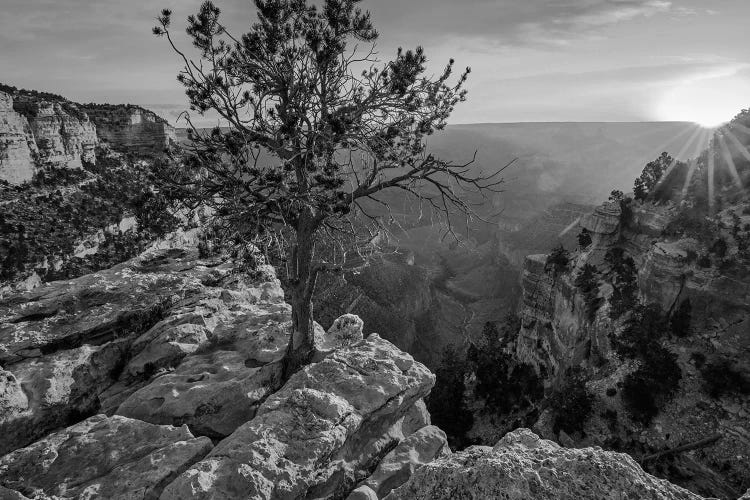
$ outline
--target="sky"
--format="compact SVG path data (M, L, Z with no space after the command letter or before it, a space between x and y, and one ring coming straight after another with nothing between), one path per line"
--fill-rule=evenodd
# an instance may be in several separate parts
M550 121L694 121L708 125L727 120L742 109L750 107L750 44L746 39L750 10L749 0L366 0L360 6L370 11L380 37L376 46L381 57L388 60L398 47L424 46L436 74L452 56L459 66L471 66L468 101L456 107L451 123ZM201 0L3 0L0 21L0 82L61 94L74 101L171 105L172 110L188 106L176 77L181 65L165 41L150 34L161 7L173 9L173 27L183 48L190 46L181 29L187 16L197 10ZM255 17L251 0L215 0L232 32L245 31Z

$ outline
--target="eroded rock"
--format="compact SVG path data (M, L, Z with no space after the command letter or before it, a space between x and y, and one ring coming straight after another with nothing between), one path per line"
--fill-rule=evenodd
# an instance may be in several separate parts
M566 449L553 442L541 439L527 429L519 429L508 434L494 447L474 446L419 468L404 485L392 491L386 498L390 500L434 500L455 498L525 500L532 498L538 500L579 500L611 498L623 499L700 500L699 496L666 481L658 479L644 472L629 455L605 451L598 448Z
M259 409L255 418L242 426L222 442L203 460L192 467L166 488L161 499L193 498L294 498L306 495L314 498L347 494L357 481L366 477L395 441L382 438L396 425L415 402L428 394L434 382L434 376L423 366L388 342L373 334L367 339L335 352L320 362L306 367L296 374L276 393L267 399Z
M186 427L159 426L119 416L109 417L97 415L66 429L55 433L31 445L0 458L0 484L11 490L30 497L41 495L69 498L98 498L117 499L156 498L168 482L206 454L213 446L207 437L195 438Z

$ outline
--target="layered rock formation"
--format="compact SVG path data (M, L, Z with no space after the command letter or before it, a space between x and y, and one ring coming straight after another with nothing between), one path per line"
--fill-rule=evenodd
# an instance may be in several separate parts
M101 140L118 150L140 154L160 154L167 147L176 141L175 129L167 122L149 110L134 105L80 105L51 94L42 94L16 89L11 93L0 91L0 179L13 184L19 184L31 180L37 169L47 165L70 168L81 168L83 162L95 163L95 149Z
M13 109L13 101L10 95L0 92L0 180L4 180L13 184L18 184L32 179L34 171L34 158L38 151L27 120Z
M83 161L93 162L95 158L94 150L98 142L95 127L84 113L79 112L74 105L66 106L57 102L32 99L23 96L14 98L8 94L0 92L0 179L15 184L19 184L32 178L37 166L49 165L62 166L69 168L80 168Z
M623 217L619 206L611 203L600 207L580 221L594 240L589 247L573 254L566 270L555 272L547 263L547 255L528 256L522 277L523 301L519 310L522 326L513 348L516 359L536 366L551 394L561 389L571 369L582 369L586 380L585 391L594 399L589 413L580 417L582 431L571 437L554 429L556 416L552 407L543 412L534 428L544 436L577 445L611 446L644 455L688 445L718 434L717 439L700 446L699 451L669 456L671 466L648 465L695 491L731 499L750 485L747 464L750 443L748 382L750 371L746 355L750 346L750 280L741 248L747 236L746 200L726 205L715 219L699 216L700 232L693 234L683 221L691 205L631 203ZM621 340L650 327L661 338L649 354L626 355ZM633 390L626 394L628 384L660 384L668 375L674 383L661 394L641 400ZM659 312L660 327L638 322L637 303ZM585 266L593 266L595 289L587 293L577 281ZM632 270L633 292L626 291L627 281L615 269L619 265ZM620 312L613 312L616 303L631 292L633 303ZM722 366L722 383L710 368ZM715 250L718 241L726 242L727 250ZM661 375L650 374L667 366L669 371ZM644 343L646 339L637 341L635 349Z
M508 434L493 447L476 446L433 462L417 470L406 483L387 496L387 500L446 500L459 498L523 500L575 500L587 498L649 499L660 500L700 500L702 497L645 473L629 455L604 451L599 448L566 449L553 442L541 439L529 430L520 429Z
M129 105L125 106L93 105L87 105L82 108L96 125L97 132L100 138L117 148L142 153L160 153L177 140L175 129L165 120L150 111L138 106Z

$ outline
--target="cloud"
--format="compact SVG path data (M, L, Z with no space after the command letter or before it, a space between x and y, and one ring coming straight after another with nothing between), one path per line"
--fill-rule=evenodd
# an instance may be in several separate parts
M467 3L450 0L409 0L410 9L404 10L402 0L381 0L373 10L376 23L382 22L392 31L398 30L402 33L415 33L432 37L438 34L444 37L481 37L503 46L522 46L532 44L564 45L574 40L599 32L604 28L614 25L670 12L676 10L672 2L665 0L540 0L520 2L516 0L477 0ZM679 11L685 16L686 11Z

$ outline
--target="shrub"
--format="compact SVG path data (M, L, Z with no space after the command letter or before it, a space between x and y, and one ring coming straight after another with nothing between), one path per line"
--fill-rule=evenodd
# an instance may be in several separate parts
M637 306L637 294L638 290L637 281L637 275L634 261L631 257L627 256L622 248L611 248L605 255L605 262L611 267L613 292L610 301L611 306L610 313L610 318L615 319L632 310Z
M668 153L664 152L660 157L646 165L640 176L636 180L634 184L634 196L636 200L643 201L647 198L649 194L653 192L659 181L664 173L673 162L673 158Z
M691 315L692 309L690 299L688 298L681 302L677 309L673 314L670 320L670 329L672 334L678 337L685 337L690 333Z
M578 245L583 249L588 248L592 243L592 239L589 231L584 227L577 237L578 241Z
M562 430L569 434L583 432L583 428L591 413L593 396L586 390L584 372L579 369L569 369L562 385L550 398L553 420L553 432L558 433Z
M708 394L713 398L717 399L726 394L740 394L745 395L750 394L750 379L744 374L735 369L730 360L722 358L715 360L708 364L701 367L700 370L704 380Z
M712 264L710 259L708 255L702 255L697 261L698 266L702 268L710 268Z
M678 364L676 355L659 344L652 344L643 357L641 365L637 370L626 376L623 384L622 395L625 406L633 420L647 427L658 413L660 407L677 389L682 375Z
M434 388L426 401L433 423L443 429L450 438L451 443L456 447L463 448L468 442L466 435L473 425L473 414L467 409L464 399L465 384L464 380L468 365L460 357L454 345L448 345L443 353L441 366L435 371L436 381Z
M676 390L682 375L678 364L676 355L661 345L660 341L666 332L668 327L666 319L657 304L650 304L636 309L632 318L621 334L611 339L612 347L620 356L639 360L640 364L637 370L626 377L623 383L622 394L623 401L633 420L647 426L658 413L660 407Z
M598 270L596 267L587 263L582 268L575 281L575 285L581 292L584 298L587 316L590 321L595 317L596 312L602 300L598 297L599 290L598 275L597 277Z
M513 316L508 316L501 332L497 331L496 324L487 322L483 331L484 343L481 349L473 348L469 355L469 359L474 366L474 372L476 376L476 395L485 401L486 407L498 415L507 415L515 410L528 408L533 403L541 399L543 395L543 385L535 371L530 365L516 361L512 356L504 352L503 345L504 340L517 331L517 322ZM515 332L511 329L516 327Z
M545 265L545 270L549 272L551 270L554 277L568 269L570 260L568 251L560 244L552 250L552 251L548 256Z

